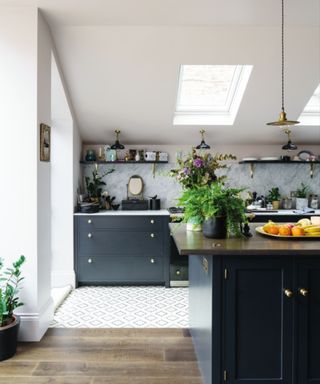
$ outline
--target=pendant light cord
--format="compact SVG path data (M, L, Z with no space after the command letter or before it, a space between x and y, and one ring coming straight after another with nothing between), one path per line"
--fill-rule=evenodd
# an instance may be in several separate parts
M284 64L285 59L284 44L284 0L282 0L282 27L281 34L282 56L282 70L281 74L282 78L282 110L284 113L284 100L285 96L284 85Z

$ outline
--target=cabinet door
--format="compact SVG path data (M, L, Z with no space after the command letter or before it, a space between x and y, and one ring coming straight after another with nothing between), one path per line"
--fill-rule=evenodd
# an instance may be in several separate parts
M297 358L298 360L296 365L298 378L294 384L320 384L320 260L312 259L297 260L297 273L298 277L296 286L297 288L297 309L298 313L297 334Z
M225 262L226 274L224 294L225 316L224 346L225 360L225 378L228 383L255 384L292 384L292 349L293 315L292 278L293 270L291 261L285 258L279 259L265 259L259 256L252 258L244 258L230 259Z

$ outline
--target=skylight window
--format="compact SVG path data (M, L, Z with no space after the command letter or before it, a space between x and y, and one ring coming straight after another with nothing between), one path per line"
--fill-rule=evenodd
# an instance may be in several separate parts
M314 93L305 107L303 111L298 120L299 120L302 125L320 125L320 84L319 84Z
M247 85L252 69L252 65L182 65L180 71L179 85L176 109L174 119L174 125L232 125L235 119Z

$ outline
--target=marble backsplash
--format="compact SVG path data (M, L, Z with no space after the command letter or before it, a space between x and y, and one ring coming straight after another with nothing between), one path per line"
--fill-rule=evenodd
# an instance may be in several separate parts
M267 195L269 189L276 186L279 187L282 196L290 195L290 191L294 191L300 186L301 182L309 185L312 193L320 195L320 164L315 165L314 173L314 177L310 179L310 166L307 164L256 164L254 168L254 177L250 178L249 164L242 164L234 163L230 165L228 170L221 171L228 175L228 185L236 187L244 187L251 191L256 191L258 194ZM140 175L144 181L144 198L156 195L161 199L161 204L162 208L166 208L177 205L176 199L180 195L181 191L180 185L169 175L170 170L175 167L175 164L168 164L157 164L156 169L155 177L153 177L153 168L151 164L129 164L99 165L99 169L101 173L111 168L116 169L113 173L106 176L104 180L107 184L105 188L111 196L115 196L118 203L127 196L127 185L129 178L133 175ZM94 165L85 165L83 169L85 176L91 176Z

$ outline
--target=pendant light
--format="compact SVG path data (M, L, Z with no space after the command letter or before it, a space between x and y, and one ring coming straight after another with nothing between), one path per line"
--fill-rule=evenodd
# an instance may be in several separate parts
M284 78L284 67L285 57L284 52L285 54L284 43L284 0L281 0L282 4L282 13L281 34L281 49L282 53L281 68L282 92L282 108L279 117L280 118L276 121L267 123L267 125L285 127L294 125L299 124L299 121L287 120L284 104L285 95Z
M202 138L201 143L195 148L198 149L210 149L210 146L209 145L205 143L204 136L205 130L203 129L201 129L200 132Z
M291 142L291 130L288 128L286 128L284 132L287 134L288 138L288 140L287 144L283 145L282 148L284 150L289 150L287 151L296 150L298 147L296 145Z
M119 130L115 130L116 135L116 139L115 143L111 146L111 149L123 149L126 147L120 143L119 140L119 134L122 132Z

